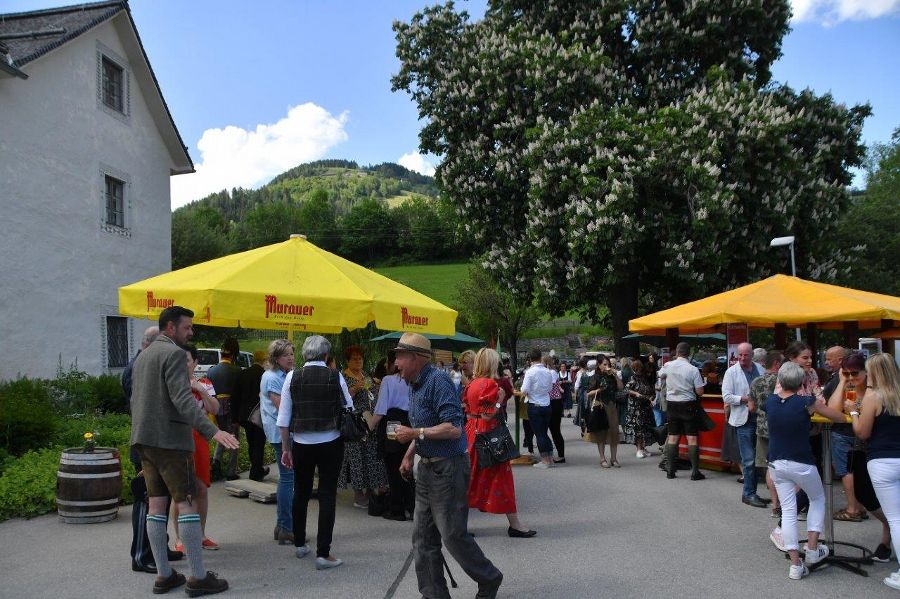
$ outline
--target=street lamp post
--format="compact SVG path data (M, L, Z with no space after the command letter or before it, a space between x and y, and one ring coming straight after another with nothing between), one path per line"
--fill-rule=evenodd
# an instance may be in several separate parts
M794 251L795 236L786 236L772 239L770 243L770 247L779 247L788 246L790 250L792 274L792 276L796 277L796 269ZM796 328L796 340L801 341L801 333L799 328Z

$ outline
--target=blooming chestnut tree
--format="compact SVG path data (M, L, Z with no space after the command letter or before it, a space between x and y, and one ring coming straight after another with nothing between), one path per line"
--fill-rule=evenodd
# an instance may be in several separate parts
M609 308L619 353L635 353L620 340L638 310L665 307L786 270L786 253L768 249L771 237L795 234L799 274L813 278L832 277L837 264L822 249L848 199L849 169L861 163L864 153L859 134L869 106L843 107L831 98L771 83L770 66L779 56L790 13L789 0L599 0L569 1L491 0L483 20L474 21L451 2L422 10L407 23L394 23L401 69L392 81L393 89L410 92L425 123L420 135L420 149L443 157L435 175L471 234L485 250L483 264L523 299L533 297L552 314L573 308L594 319L603 305Z

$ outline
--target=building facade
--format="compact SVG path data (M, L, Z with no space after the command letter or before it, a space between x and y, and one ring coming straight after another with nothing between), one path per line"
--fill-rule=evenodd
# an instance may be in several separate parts
M139 347L141 334L148 323L118 315L117 288L171 269L170 176L193 172L193 165L161 93L126 2L101 2L92 4L0 16L0 279L0 379L54 376L60 364L65 370L73 364L87 373L119 372Z

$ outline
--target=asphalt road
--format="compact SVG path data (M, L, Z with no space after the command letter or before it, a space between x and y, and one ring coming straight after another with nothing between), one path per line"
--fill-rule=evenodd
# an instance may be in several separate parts
M469 526L484 551L506 575L499 597L544 599L563 598L729 597L816 596L897 597L880 579L897 569L897 561L870 566L867 579L830 566L799 582L787 579L789 563L767 538L774 523L767 510L743 506L734 475L710 472L706 481L691 482L684 472L672 482L657 468L657 458L637 460L632 446L620 445L621 469L600 469L595 446L581 441L571 421L564 425L568 464L548 470L519 467L514 468L520 516L524 524L539 531L533 539L509 539L505 517L472 512ZM232 587L223 597L278 597L293 596L418 599L414 569L409 566L412 524L374 518L352 507L352 492L340 492L332 553L346 562L335 570L316 572L313 558L296 559L291 546L280 546L271 539L276 507L228 496L219 482L212 486L208 533L223 549L204 553L207 568L223 575ZM55 515L0 523L0 598L150 597L154 576L131 571L128 553L131 538L130 507L122 507L115 521L91 525L61 524ZM836 523L836 538L875 548L881 526L872 518L861 523ZM454 597L473 597L477 587L448 555L449 565L460 586L451 590ZM844 506L843 494L835 488L835 506ZM310 523L316 522L316 502L310 503ZM175 567L187 571L185 561Z

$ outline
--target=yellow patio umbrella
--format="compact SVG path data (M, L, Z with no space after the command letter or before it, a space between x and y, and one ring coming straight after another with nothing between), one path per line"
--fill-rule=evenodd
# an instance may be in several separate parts
M292 235L289 240L216 259L157 276L119 288L119 311L124 315L155 320L163 309L172 305L183 306L195 312L194 322L203 325L330 333L363 327L372 321L380 329L451 335L455 333L456 311L395 281L317 247L301 235Z
M681 334L715 332L728 323L746 323L749 327L771 328L780 323L793 327L814 323L820 328L839 328L847 321L859 322L859 328L881 328L882 320L900 320L900 298L811 281L784 275L775 275L761 281L629 321L630 332L662 335L669 329L677 328Z

